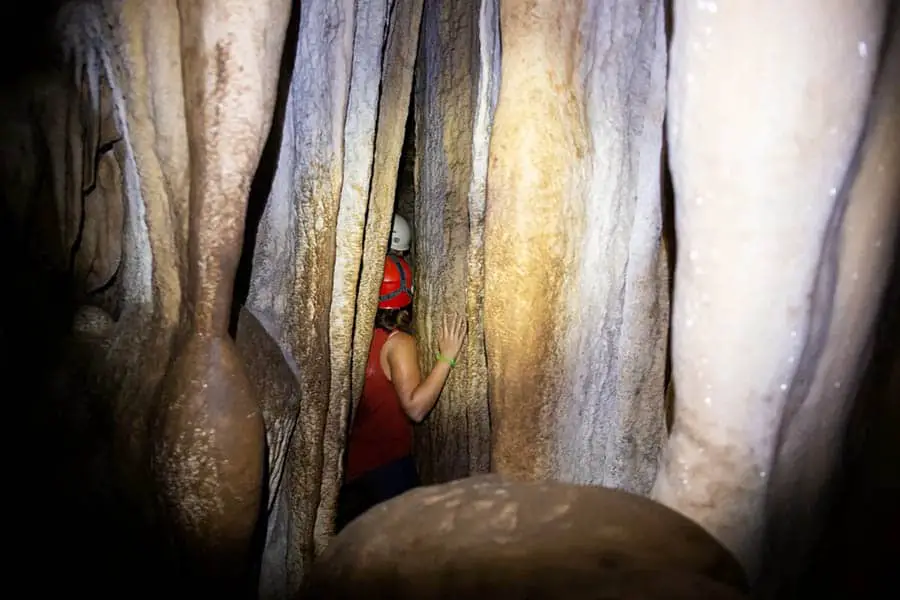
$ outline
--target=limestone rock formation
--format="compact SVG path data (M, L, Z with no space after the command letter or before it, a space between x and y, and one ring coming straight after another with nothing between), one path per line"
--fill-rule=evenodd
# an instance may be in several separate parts
M462 597L594 599L605 598L693 598L738 599L746 589L745 577L734 558L700 527L672 511L640 496L601 487L542 482L511 482L491 474L418 489L374 508L342 531L322 556L311 575L308 592L311 598L355 598L361 589L380 597L446 599Z
M541 593L596 581L599 560L609 593L658 597L663 588L730 598L742 592L730 551L760 597L797 597L808 565L821 579L874 552L861 535L884 530L861 502L891 485L889 470L872 457L889 455L898 352L890 346L895 311L900 147L900 9L888 0L727 3L650 0L371 0L58 0L15 59L0 97L0 238L7 267L0 339L14 429L25 432L11 480L25 490L14 513L32 516L21 554L65 570L66 594L83 587L100 596L135 593L295 598L321 555L320 585L347 587L346 565L369 586L378 569L398 568L418 582L405 595L514 584L521 564L541 565ZM391 217L395 209L410 218L415 232L415 324L423 371L432 365L437 320L448 311L466 314L467 346L434 411L416 433L418 460L425 479L444 486L419 490L365 516L330 545L347 427L361 390ZM812 552L844 463L859 465L845 478L858 494L837 502L845 549L819 559ZM491 537L515 515L519 545ZM505 479L447 482L492 471ZM629 555L628 563L604 562L612 551ZM626 530L610 547L612 523ZM570 506L553 521L548 509ZM448 554L442 540L466 550ZM420 571L431 560L442 573Z

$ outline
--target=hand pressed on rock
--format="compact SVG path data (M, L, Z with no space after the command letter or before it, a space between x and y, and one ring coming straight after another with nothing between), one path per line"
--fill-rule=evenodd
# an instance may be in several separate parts
M465 339L467 331L467 326L466 319L460 315L454 314L448 317L445 313L442 319L442 323L438 338L438 345L440 354L450 360L455 361L461 349Z

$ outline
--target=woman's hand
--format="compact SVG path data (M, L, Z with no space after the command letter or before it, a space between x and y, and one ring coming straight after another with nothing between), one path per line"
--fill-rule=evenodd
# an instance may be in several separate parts
M449 317L445 314L442 319L442 324L438 338L438 345L440 354L451 361L455 361L461 349L466 336L467 328L467 324L465 318L455 314Z

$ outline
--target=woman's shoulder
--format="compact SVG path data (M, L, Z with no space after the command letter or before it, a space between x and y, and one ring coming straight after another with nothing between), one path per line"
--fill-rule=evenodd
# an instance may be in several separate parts
M401 347L415 347L415 337L408 332L397 329L388 335L385 345L387 346L400 348Z
M388 339L404 343L414 342L415 340L414 336L408 332L398 329L396 329L388 334Z

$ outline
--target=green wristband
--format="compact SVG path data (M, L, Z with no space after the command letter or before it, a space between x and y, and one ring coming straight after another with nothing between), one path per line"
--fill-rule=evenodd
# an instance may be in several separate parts
M454 367L456 363L456 360L445 356L438 351L437 350L435 354L437 359L437 360L445 362L451 366L452 367Z

